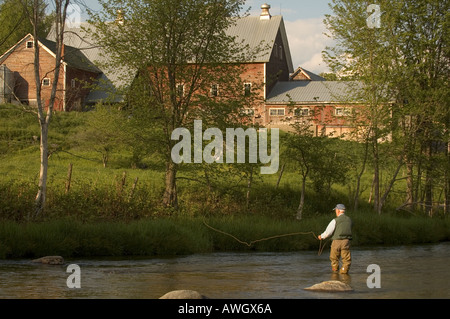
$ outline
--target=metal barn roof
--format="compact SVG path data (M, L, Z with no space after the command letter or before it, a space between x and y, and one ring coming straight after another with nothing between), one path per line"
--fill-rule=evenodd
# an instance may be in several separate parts
M267 99L267 104L290 103L303 103L307 102L316 103L330 103L350 101L355 101L356 97L355 91L360 87L360 83L352 81L290 81L288 82L278 82L270 93Z

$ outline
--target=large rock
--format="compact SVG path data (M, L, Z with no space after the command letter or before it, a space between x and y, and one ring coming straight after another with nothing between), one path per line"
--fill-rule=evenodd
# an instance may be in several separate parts
M353 291L353 288L349 285L341 281L333 280L331 281L325 281L314 285L303 289L311 291L330 292L346 292Z
M202 295L196 291L188 290L176 290L167 293L158 299L208 299L207 297Z
M60 256L47 256L32 260L32 262L37 263L47 264L52 265L61 265L65 263L64 258Z

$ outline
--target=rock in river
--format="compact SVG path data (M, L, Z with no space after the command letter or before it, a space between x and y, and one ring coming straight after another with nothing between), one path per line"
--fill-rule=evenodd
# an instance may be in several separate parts
M47 256L32 260L32 262L37 263L47 264L54 265L60 265L64 264L64 258L60 256Z
M190 290L176 290L167 293L158 299L209 299L196 291Z
M353 288L349 285L343 282L335 280L331 280L333 281L325 281L314 285L303 289L311 291L330 292L346 292L353 291Z

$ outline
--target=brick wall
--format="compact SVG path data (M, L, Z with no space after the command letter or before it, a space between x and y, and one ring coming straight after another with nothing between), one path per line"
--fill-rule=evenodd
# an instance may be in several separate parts
M345 134L347 135L355 130L353 120L358 111L361 106L359 105L331 104L312 104L296 105L280 104L266 105L266 112L265 123L267 127L278 127L288 131L292 129L291 124L298 122L308 125L315 135L330 135L334 137L339 137ZM306 112L296 112L296 109L309 110Z
M24 41L18 45L12 53L4 60L2 64L6 65L14 74L15 87L14 92L18 99L25 103L29 103L31 105L36 105L36 85L34 71L34 48L27 43L32 40L31 36L29 39ZM42 85L41 97L45 106L48 106L50 98L52 85L54 80L55 59L49 52L42 47L40 47L40 70L41 82L44 78L48 79L47 85ZM64 73L62 68L61 70L55 104L55 110L62 110L63 106L63 83Z
M74 68L68 66L66 69L66 111L81 111L85 102L87 96L91 90L91 87L98 76L98 74Z

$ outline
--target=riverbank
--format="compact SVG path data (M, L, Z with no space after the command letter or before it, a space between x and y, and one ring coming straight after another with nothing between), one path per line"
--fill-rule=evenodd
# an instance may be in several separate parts
M35 223L21 223L10 221L0 221L0 259L33 258L49 255L60 255L66 258L102 256L160 256L231 251L263 251L272 252L310 250L319 250L320 245L315 236L322 232L333 216L319 216L298 221L293 219L274 219L262 216L219 217L205 218L184 218L180 217L145 219L129 222L105 222L87 223L68 218ZM432 243L450 240L450 220L446 218L404 217L360 213L351 215L354 221L354 246L385 245L402 245ZM329 247L329 241L322 242Z

